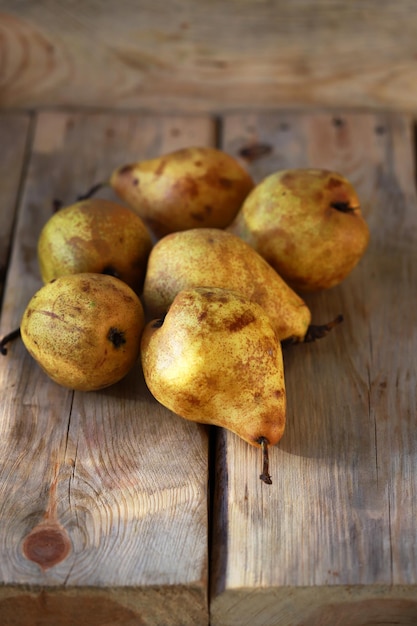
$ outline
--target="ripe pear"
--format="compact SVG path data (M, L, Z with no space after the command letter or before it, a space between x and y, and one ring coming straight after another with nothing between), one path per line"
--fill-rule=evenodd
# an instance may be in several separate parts
M329 326L311 326L311 313L305 302L251 246L235 235L220 229L206 228L172 233L159 240L154 246L149 257L142 296L147 318L156 318L164 315L179 291L194 287L213 287L228 288L238 292L250 300L258 303L267 312L279 340L290 342L308 341L326 332Z
M44 285L33 295L24 312L20 327L22 340L28 351L50 378L59 384L70 389L86 391L101 389L121 380L135 364L139 355L141 336L145 322L142 304L135 292L124 282L112 276L92 273L82 273L62 276Z
M229 289L199 287L185 290L177 294L165 317L148 323L143 333L141 343L141 358L145 380L150 391L159 402L183 418L193 421L223 427L235 433L251 445L264 447L277 444L284 432L286 415L286 395L281 345L267 315L260 305ZM262 480L271 482L265 465Z
M120 204L108 200L93 198L77 202L58 211L45 223L38 240L38 260L42 279L45 284L62 275L86 272L101 273L116 276L128 284L139 295L142 290L148 256L153 244L149 231L139 216L132 210Z
M240 208L245 197L254 186L253 179L237 160L224 151L208 147L191 146L173 151L151 159L123 165L113 171L108 182L118 196L137 212L151 230L155 237L159 238L169 233L199 227L212 227L223 228L230 224ZM102 185L98 184L82 197L87 197Z
M328 170L307 168L277 171L266 177L253 189L244 202L240 211L228 230L252 245L296 291L310 292L328 289L342 282L358 263L367 248L370 235L368 226L361 212L360 203L353 185L341 174Z

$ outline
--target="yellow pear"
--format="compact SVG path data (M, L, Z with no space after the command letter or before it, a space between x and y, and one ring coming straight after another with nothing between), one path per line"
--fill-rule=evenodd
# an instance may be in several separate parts
M33 295L24 312L20 327L21 337L27 350L51 379L63 386L71 389L87 391L101 389L121 380L134 365L139 355L141 335L144 327L144 315L142 305L137 295L126 283L112 276L90 273L81 273L62 276L44 285Z
M139 294L142 290L148 256L152 247L151 235L142 220L133 210L112 201L91 198L60 209L45 223L38 240L38 259L42 279L45 284L62 275L86 272L109 274L120 278Z
M353 185L339 173L322 169L307 168L276 171L258 183L245 200L240 211L228 229L252 245L293 288L301 292L316 291L330 288L342 282L357 264L367 248L369 240L369 229L361 211L359 199Z
M258 304L229 289L199 287L181 291L177 295L164 318L149 322L143 332L141 344L141 358L145 380L150 391L159 402L183 418L193 421L223 427L233 432L251 445L263 447L264 457L268 445L275 445L284 434L286 413L286 395L281 345L266 313ZM266 482L271 482L265 463L261 478Z
M206 228L173 233L164 237L155 244L148 259L148 266L143 289L143 301L147 318L162 317L179 291L193 287L219 287L234 290L262 306L269 316L279 340L291 342L308 341L324 334L330 329L329 325L317 326L311 325L311 312L301 297L291 289L277 273L251 246L235 235L220 229Z
M250 175L234 157L221 150L209 147L192 146L173 151L149 160L142 160L120 166L113 171L107 184L111 186L118 196L139 214L157 239L169 233L199 227L212 227L223 228L232 222L246 196L254 186L254 181ZM88 197L103 185L99 184L94 186L83 198Z

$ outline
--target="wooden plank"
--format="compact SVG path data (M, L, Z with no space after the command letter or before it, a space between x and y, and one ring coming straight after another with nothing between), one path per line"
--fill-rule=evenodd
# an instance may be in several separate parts
M416 352L417 216L412 127L407 117L384 115L279 114L275 115L232 115L224 120L223 148L238 156L243 148L270 145L269 153L248 165L258 180L277 168L306 166L325 167L343 172L356 185L371 232L371 245L359 265L343 283L329 291L306 297L319 324L342 311L346 321L325 339L316 343L286 348L284 357L288 398L288 426L283 438L271 452L272 487L259 481L260 453L230 433L219 433L217 490L213 508L216 514L214 536L220 539L213 552L211 622L212 626L286 626L361 625L375 623L417 624L417 519Z
M2 296L4 283L11 246L11 239L21 179L23 174L26 153L29 139L30 117L26 114L2 114L0 118L0 186L1 192L0 215L1 228L0 233L0 303Z
M120 384L96 393L74 393L51 382L24 350L22 342L11 343L8 356L0 361L1 406L0 411L0 614L5 624L14 619L24 626L39 624L145 625L207 624L207 509L208 447L207 428L180 419L157 404L145 389L139 364ZM20 210L1 323L1 335L17 326L29 298L41 284L36 259L37 235L50 214L53 198L59 198L68 205L92 183L107 177L112 169L126 161L147 158L190 143L211 144L215 134L210 118L74 114L64 113L41 113L37 121L33 147Z
M416 33L417 17L414 0L367 0L363 2L346 2L342 0L245 0L215 0L209 3L181 0L171 4L161 0L101 2L99 10L96 2L78 0L63 7L58 3L3 0L0 4L0 39L2 47L2 78L0 88L0 102L3 107L83 106L132 108L143 107L161 111L227 111L233 108L272 109L278 107L335 107L346 106L402 109L415 112L417 101Z

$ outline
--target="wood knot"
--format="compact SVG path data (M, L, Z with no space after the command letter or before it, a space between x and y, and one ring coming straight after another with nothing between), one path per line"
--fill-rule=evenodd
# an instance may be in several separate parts
M71 543L66 530L56 523L44 522L35 527L25 538L23 542L22 551L25 557L29 560L38 564L44 571L50 568L65 560L71 549Z

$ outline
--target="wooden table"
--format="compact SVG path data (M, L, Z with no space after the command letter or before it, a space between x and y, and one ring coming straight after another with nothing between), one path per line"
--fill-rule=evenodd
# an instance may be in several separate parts
M345 322L321 342L284 349L289 418L286 433L271 453L272 487L259 481L260 454L232 434L185 421L159 406L145 389L139 366L117 385L97 393L70 392L49 381L17 340L0 360L0 624L26 626L186 626L319 626L417 623L417 410L416 401L417 307L417 209L413 125L407 115L337 111L310 113L279 112L226 114L220 119L204 114L182 116L45 110L32 114L10 112L0 115L0 256L2 294L1 337L17 326L28 300L41 283L36 256L37 237L56 199L68 205L92 184L108 176L114 167L190 144L217 145L241 159L257 181L277 168L310 166L331 168L345 174L356 185L371 232L371 245L359 265L340 287L306 298L317 324L343 313ZM264 146L258 159L244 161L245 147Z

